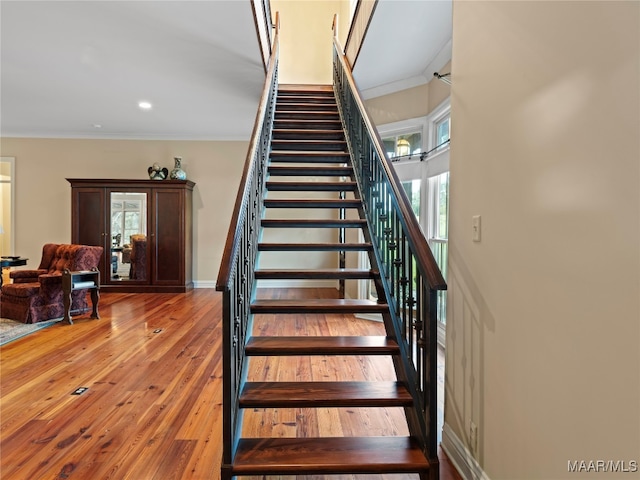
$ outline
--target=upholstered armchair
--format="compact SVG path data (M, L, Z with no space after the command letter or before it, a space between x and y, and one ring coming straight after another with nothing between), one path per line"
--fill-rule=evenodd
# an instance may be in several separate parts
M146 258L147 252L147 239L145 235L131 235L130 274L130 280L147 280L146 266L147 264Z
M103 247L82 245L62 244L44 244L42 258L37 270L17 270L10 273L13 283L3 285L0 294L0 307L2 317L26 323L35 323L64 316L62 281L62 274L65 269L73 271L97 269L103 251ZM87 289L72 291L71 311L75 313L84 313L90 309L87 300Z

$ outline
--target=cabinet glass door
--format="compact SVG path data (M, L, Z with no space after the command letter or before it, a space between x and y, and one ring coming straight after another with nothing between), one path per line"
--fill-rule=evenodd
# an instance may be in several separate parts
M147 210L148 196L146 192L133 192L111 191L110 196L110 244L111 256L109 272L111 281L116 282L131 281L140 282L147 281L149 269L148 265Z

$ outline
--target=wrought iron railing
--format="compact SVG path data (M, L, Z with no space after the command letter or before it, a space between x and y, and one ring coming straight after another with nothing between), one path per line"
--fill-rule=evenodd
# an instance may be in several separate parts
M239 395L244 376L245 353L244 348L249 329L250 313L250 304L255 291L255 268L264 190L277 92L277 78L279 49L278 44L279 16L276 12L275 29L272 52L269 62L266 80L257 115L228 234L216 286L217 291L222 292L223 310L223 451L222 468L231 465L240 433L241 423L238 405Z
M358 91L348 63L334 33L333 67L334 87L362 200L376 259L380 269L381 281L390 309L391 328L400 346L403 372L414 399L415 410L407 415L410 431L421 443L429 459L437 463L437 292L446 289L446 284L412 210L411 204L393 167L385 152L382 142L367 113Z

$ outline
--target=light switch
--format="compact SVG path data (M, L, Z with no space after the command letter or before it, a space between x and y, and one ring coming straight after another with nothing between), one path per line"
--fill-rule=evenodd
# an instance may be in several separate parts
M475 242L480 242L481 240L481 215L477 215L472 217L472 240Z

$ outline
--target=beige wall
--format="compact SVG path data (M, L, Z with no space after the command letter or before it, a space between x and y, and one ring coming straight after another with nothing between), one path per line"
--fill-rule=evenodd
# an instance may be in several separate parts
M470 449L469 422L477 423L481 448L473 454L490 479L640 478L640 474L568 473L568 460L640 460L640 226L639 110L640 2L533 2L455 1L453 21L452 128L451 163L449 298L445 422ZM472 243L472 215L482 215L482 242Z
M339 37L343 46L348 33L349 7L349 0L271 0L271 9L272 13L279 12L281 21L280 38L279 82L287 84L332 84L332 52L333 34L331 28L334 15L339 14Z
M42 245L48 242L68 243L71 239L71 189L65 178L147 178L147 168L155 162L170 169L173 167L173 156L183 156L182 166L190 180L196 182L194 193L194 280L204 286L212 286L216 280L238 186L249 142L235 141L154 141L46 139L3 138L0 143L1 155L16 157L16 184L15 253L30 258L29 267L36 267L40 260Z
M440 81L433 79L429 83L386 95L369 99L365 103L366 107L374 123L378 126L399 121L428 115L450 95L450 86ZM449 72L451 67L450 62L441 69L442 72Z

